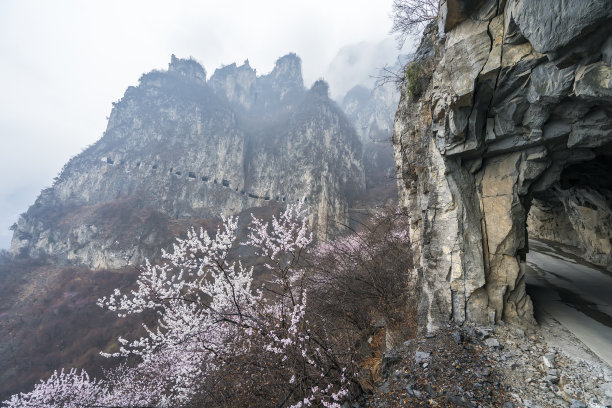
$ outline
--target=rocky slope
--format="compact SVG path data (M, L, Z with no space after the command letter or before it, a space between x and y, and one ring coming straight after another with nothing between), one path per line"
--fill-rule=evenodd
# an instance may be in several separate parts
M48 255L97 268L115 268L151 257L175 232L170 221L174 219L197 219L236 214L248 208L295 201L306 196L311 212L310 220L319 237L325 237L337 230L337 222L348 223L347 210L352 199L364 189L361 143L346 117L328 96L327 84L320 80L309 90L304 89L299 56L290 54L278 59L273 72L258 77L247 61L240 67L233 64L217 70L208 82L205 70L196 61L172 58L167 71L153 71L141 77L138 86L128 88L121 100L113 105L106 132L100 140L67 163L52 188L43 191L34 204L18 221L11 246L11 253L33 256Z
M585 256L595 262L610 266L611 241L610 216L611 206L610 165L612 158L612 2L605 0L570 2L531 0L443 0L437 21L427 28L413 63L408 68L394 128L394 144L401 203L412 213L411 240L422 287L419 321L430 330L449 320L488 323L497 321L530 322L533 318L531 301L525 292L524 266L529 234L554 238L562 236L585 248ZM530 229L526 224L531 206Z
M612 370L589 351L570 333L551 318L544 322L544 330L525 329L517 326L500 324L492 328L466 324L461 327L448 324L434 334L422 335L404 343L401 347L386 355L382 367L384 379L373 395L364 398L359 403L360 407L439 407L568 408L602 408L612 406Z

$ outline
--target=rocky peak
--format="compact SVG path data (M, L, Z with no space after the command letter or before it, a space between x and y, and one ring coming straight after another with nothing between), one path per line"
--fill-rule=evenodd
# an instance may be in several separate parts
M256 102L256 90L255 90L257 78L255 70L251 68L248 59L240 67L235 63L216 69L209 82L209 84L217 94L225 96L231 102L243 107L248 110L251 109Z
M290 53L276 60L275 66L272 72L266 76L267 79L285 88L293 88L300 89L304 88L301 67L301 59L294 53Z
M192 58L186 59L177 58L173 53L171 56L171 62L169 63L168 72L178 74L187 78L193 79L203 84L206 83L206 72L204 68L196 61Z
M352 198L365 187L360 142L348 120L327 96L327 86L322 82L322 97L312 97L303 89L298 56L292 55L280 59L273 74L258 78L248 62L239 67L234 64L217 70L207 84L204 69L195 61L172 58L168 71L154 71L142 76L139 86L129 87L121 101L114 104L104 136L88 149L67 163L54 186L44 193L19 221L11 246L12 253L36 256L47 254L69 261L85 263L93 268L122 267L128 258L137 263L148 257L155 257L155 251L162 247L176 220L209 220L220 215L236 214L253 207L280 206L306 197L311 210L310 221L319 237L331 236L339 225L348 223L348 211Z
M224 97L230 102L241 108L247 113L253 115L270 115L284 107L294 106L299 100L305 91L301 71L301 59L296 55L292 53L278 59L272 72L263 76L258 76L247 60L240 67L234 63L216 70L209 83L217 95Z
M341 104L343 110L351 119L354 123L363 143L378 139L383 133L388 140L391 134L393 126L393 120L399 99L399 93L392 83L377 87L372 90L360 85L351 88L344 97Z
M358 85L350 89L344 97L340 105L343 110L355 127L363 146L363 158L368 194L375 194L378 198L387 197L392 201L396 199L397 193L393 180L394 165L393 150L390 140L393 132L393 122L400 94L393 84L387 84L373 89L369 89L362 85Z
M329 98L329 86L327 82L321 79L318 79L312 86L310 90L310 92L324 98Z
M361 106L366 105L371 95L371 90L361 85L357 85L349 90L342 100L342 105L346 113L350 114L357 111Z
M297 103L305 92L301 69L301 60L295 53L290 53L278 59L273 70L268 74L258 78L257 89L257 95L258 113L265 112L269 110L276 110L279 106L284 105L291 106Z

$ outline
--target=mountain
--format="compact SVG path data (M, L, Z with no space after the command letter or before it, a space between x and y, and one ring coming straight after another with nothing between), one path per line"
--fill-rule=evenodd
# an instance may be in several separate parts
M350 89L344 97L341 104L342 109L353 122L363 144L372 141L377 141L383 136L390 140L390 136L393 130L393 122L400 96L399 90L396 89L393 84L386 84L371 89L358 85Z
M363 147L363 161L366 184L365 198L371 197L375 200L379 200L383 197L387 200L395 201L397 195L396 182L394 176L394 167L393 148L391 142L393 131L394 118L400 96L399 90L392 84L387 84L371 89L361 85L351 88L343 98L340 105L347 116L354 125Z
M44 255L96 269L121 267L129 263L142 263L146 257L153 257L178 231L172 225L172 220L200 219L237 214L247 209L306 198L310 209L310 222L319 238L331 236L338 230L338 223L347 224L350 204L365 186L361 143L350 122L328 95L328 85L320 80L307 91L303 84L300 58L293 53L278 59L273 71L258 77L247 61L241 66L234 64L218 69L208 81L203 66L191 59L179 59L173 55L167 71L153 71L142 76L137 87L128 87L122 99L113 105L107 128L102 138L66 164L52 187L43 191L32 206L19 218L10 249L13 255L39 257Z
M111 362L100 357L98 351L115 347L118 334L138 331L132 321L117 318L95 306L96 299L118 288L127 289L134 283L138 266L147 258L155 262L164 248L169 248L177 236L183 236L192 225L214 231L221 216L240 215L240 231L244 231L252 213L260 217L269 217L287 203L306 198L310 223L319 239L339 234L342 225L350 224L349 209L365 189L362 144L351 122L328 94L328 85L322 80L305 90L299 56L290 54L278 59L271 73L259 77L247 61L239 67L235 63L216 70L208 80L205 69L195 60L172 57L167 70L144 73L137 86L129 87L121 99L114 104L104 136L66 164L50 188L43 190L32 206L18 219L9 254L0 253L0 328L5 335L0 342L0 400L31 387L40 378L47 378L57 367L82 367L97 377Z

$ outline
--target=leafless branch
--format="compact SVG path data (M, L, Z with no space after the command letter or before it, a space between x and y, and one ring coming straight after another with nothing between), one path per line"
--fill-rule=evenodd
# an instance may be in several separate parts
M393 26L390 32L398 34L398 44L400 48L404 45L406 38L410 35L416 35L429 23L435 19L438 13L439 4L439 0L394 0L392 12L393 20Z

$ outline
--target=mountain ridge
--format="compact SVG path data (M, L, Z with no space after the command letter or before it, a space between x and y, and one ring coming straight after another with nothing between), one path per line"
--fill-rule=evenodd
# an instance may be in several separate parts
M235 64L220 69L206 82L206 70L194 60L172 57L167 71L153 71L142 76L137 87L128 87L121 101L115 102L103 137L79 155L69 161L51 188L44 190L30 209L19 219L11 245L11 253L33 256L45 254L98 268L121 267L127 258L140 263L153 252L146 243L159 244L154 234L135 234L123 246L112 231L101 232L101 220L94 217L85 219L83 224L57 234L57 227L68 220L68 212L80 206L98 205L129 197L138 205L133 208L135 215L145 209L158 211L171 218L203 218L235 214L249 208L277 202L308 200L311 212L309 221L321 239L334 233L340 224L348 224L349 196L365 189L361 144L351 124L337 105L329 98L327 83L317 81L309 91L304 88L301 73L301 61L297 55L289 54L278 59L274 71L259 78L247 63L238 68Z

